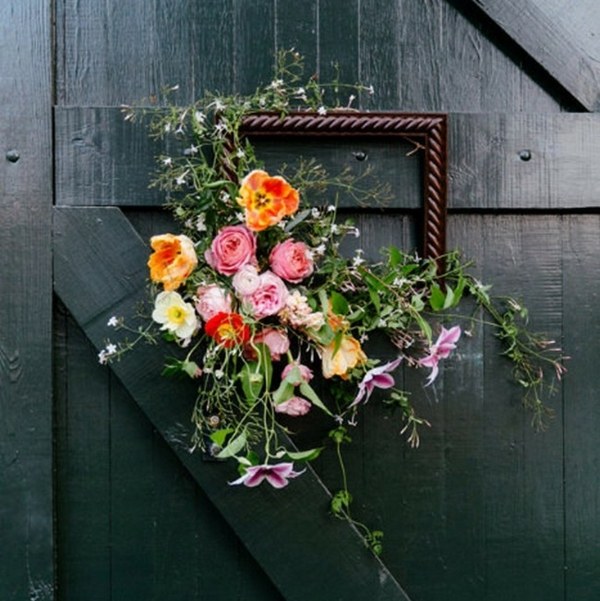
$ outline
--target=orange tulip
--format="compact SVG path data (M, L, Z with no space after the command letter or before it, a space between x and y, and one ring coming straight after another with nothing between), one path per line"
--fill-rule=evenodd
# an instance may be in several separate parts
M181 235L163 234L151 238L151 247L155 251L148 260L148 266L150 270L150 277L153 282L162 283L165 291L175 291L192 273L197 264L197 258L193 243L187 236Z
M299 193L283 178L279 176L272 177L263 170L254 170L245 177L242 183L237 201L245 210L245 219L247 227L253 231L260 231L276 224L284 217L293 215L297 211L299 204Z
M366 362L367 358L360 345L359 341L351 336L344 336L336 352L336 343L334 341L326 347L322 349L322 359L323 377L330 378L337 375L344 379L348 378L348 372L355 367Z

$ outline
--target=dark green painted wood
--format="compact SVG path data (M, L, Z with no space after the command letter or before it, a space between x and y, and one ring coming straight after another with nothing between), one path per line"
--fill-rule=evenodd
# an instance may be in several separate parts
M597 2L589 1L574 5L554 0L471 0L472 4L482 10L537 61L589 111L597 111L600 107L600 97L598 87L600 76L598 61L600 57L600 48L595 38L600 20Z
M233 598L256 601L273 601L281 597L178 460L109 370L99 365L96 352L59 302L55 325L55 368L57 420L57 456L58 574L58 599L68 601L79 599L106 601L110 599L159 598L165 601L228 601Z
M449 116L449 209L538 210L588 209L600 207L600 161L597 150L597 139L600 134L600 121L595 115L575 114L525 115L454 113ZM141 124L124 122L118 108L56 108L57 162L56 180L58 205L80 205L159 206L165 201L162 192L146 188L154 166L154 157L161 152L159 144L148 141L146 128ZM391 207L419 208L422 189L417 157L403 157L412 147L408 144L349 142L315 144L290 141L283 148L261 142L263 159L269 164L294 163L298 153L315 156L335 172L347 166L357 167L354 151L366 150L377 177L389 182L398 195Z
M566 536L565 581L568 600L594 598L600 595L600 521L598 517L598 501L600 494L598 429L600 421L600 408L598 402L598 359L600 355L600 322L599 315L600 281L598 277L598 259L600 255L600 217L596 215L573 215L562 218L561 225L564 232L563 253L563 286L565 291L564 304L564 344L572 356L568 375L563 385L566 406L564 426L565 462L565 516Z
M285 597L291 601L317 597L325 582L330 582L329 598L347 601L369 598L376 600L408 599L405 594L385 567L366 550L356 533L344 523L329 518L324 510L328 501L328 492L312 471L284 491L260 490L246 491L228 487L222 465L203 461L199 453L190 454L187 445L181 443L183 433L190 434L189 418L194 386L188 382L167 381L160 376L162 355L156 347L138 348L137 356L115 363L112 368L154 425L162 434L203 490L227 520ZM55 210L55 289L96 347L103 348L107 334L106 321L111 314L131 315L144 294L144 274L137 270L148 250L117 209L64 209ZM300 570L311 572L311 579L300 578ZM286 510L273 513L274 503ZM243 509L253 507L251 520ZM278 540L277 553L273 553L274 540Z
M0 4L0 47L2 51L2 73L0 80L0 285L3 296L0 312L0 527L2 541L0 552L0 598L7 601L19 601L23 599L51 599L53 592L52 439L51 372L51 239L50 216L52 193L51 104L51 2L44 0L8 0Z

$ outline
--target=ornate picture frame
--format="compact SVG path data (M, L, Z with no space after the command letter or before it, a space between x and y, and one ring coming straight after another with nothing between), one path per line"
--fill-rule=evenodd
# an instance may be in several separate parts
M377 137L395 138L415 141L423 150L423 183L421 253L425 258L438 259L446 253L447 179L447 115L435 113L405 113L383 112L333 111L323 115L315 112L299 112L283 116L269 112L252 114L244 118L240 131L244 136L253 137L346 137L370 139Z

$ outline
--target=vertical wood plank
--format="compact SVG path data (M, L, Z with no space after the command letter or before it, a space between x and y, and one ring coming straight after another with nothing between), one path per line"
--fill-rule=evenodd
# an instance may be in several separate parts
M0 79L0 138L1 142L0 163L0 285L4 298L0 311L0 528L3 537L0 552L0 597L9 601L38 598L51 599L53 594L52 445L51 364L51 240L50 213L52 198L51 104L52 100L51 65L51 2L47 0L8 0L0 3L0 43L2 50L2 75Z
M111 572L111 481L110 458L111 418L109 388L109 375L98 368L89 358L89 344L62 304L58 302L54 319L55 359L54 363L56 422L56 466L57 568L58 598L62 601L81 599L92 601L105 601L110 598L112 581Z
M234 25L235 29L233 49L234 53L234 81L236 93L247 94L253 93L260 85L268 84L271 80L274 72L276 47L275 8L275 0L255 0L249 3L244 0L236 0L234 4Z
M520 391L510 381L510 366L500 365L497 355L501 347L490 332L486 332L484 352L484 397L486 416L484 431L484 457L486 473L484 481L484 514L486 533L486 583L488 600L498 601L516 597L542 601L562 601L564 597L563 566L564 537L562 409L559 396L551 403L557 415L547 432L537 433L530 427L530 416L519 409ZM532 310L530 327L535 331L545 331L553 338L560 339L562 334L561 224L558 216L491 216L486 228L482 275L485 280L494 282L494 294L510 294L521 290L523 302Z
M299 13L299 6L296 0L275 0L275 24L276 46L278 50L288 50L293 48L304 56L305 76L318 75L319 61L318 30L319 26L318 19L318 10L319 0L303 0L301 7L301 17Z
M600 480L597 475L600 456L598 433L600 426L599 384L598 367L600 356L600 320L598 310L600 298L600 281L598 277L598 259L600 255L600 217L596 215L573 215L564 217L563 278L566 293L564 304L564 345L572 359L568 364L569 372L563 383L565 399L565 480L566 560L565 564L566 596L567 601L597 597L600 592Z

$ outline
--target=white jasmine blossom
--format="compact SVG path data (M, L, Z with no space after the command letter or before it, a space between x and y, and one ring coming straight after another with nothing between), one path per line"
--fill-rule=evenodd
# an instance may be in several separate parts
M189 170L186 170L186 171L177 177L176 176L175 181L176 185L184 185L186 182L186 177L189 172Z
M196 121L200 124L202 124L205 122L206 118L205 114L201 111L197 109L194 113L194 117Z
M166 157L162 159L162 161L163 165L169 167L172 165L173 161L171 157Z
M119 322L118 318L114 315L112 316L111 316L107 323L107 326L112 327L116 327L119 323Z
M335 206L330 204L331 205L328 205L326 209L329 213L337 211Z
M317 110L317 113L322 116L326 115L327 113L327 111L325 107L324 106L320 106Z

